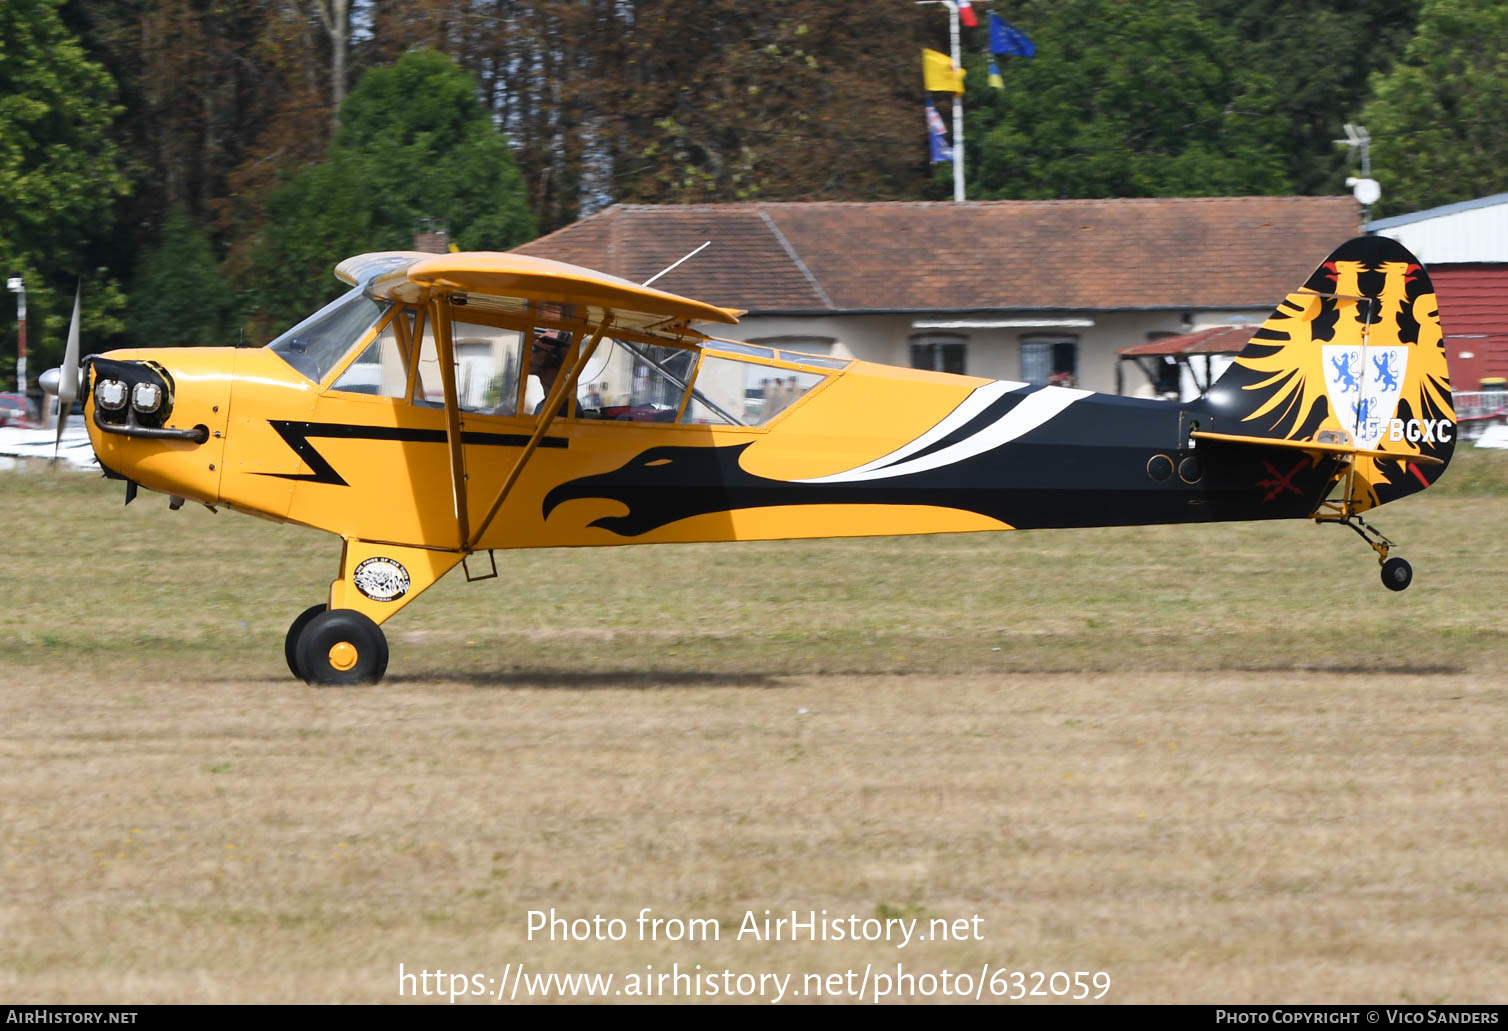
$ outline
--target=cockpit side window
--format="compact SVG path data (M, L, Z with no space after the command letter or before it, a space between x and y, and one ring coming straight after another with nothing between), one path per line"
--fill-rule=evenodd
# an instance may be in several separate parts
M386 310L386 305L368 298L359 287L347 293L281 335L267 346L302 374L315 382L320 382L367 332Z
M464 411L501 415L514 415L516 410L519 377L522 363L522 334L518 331L455 321L452 325L453 345L456 357L458 406ZM433 375L438 384L438 366Z
M674 422L685 398L695 358L695 352L674 347L616 340L604 340L576 383L579 418L642 422Z
M518 331L479 323L452 321L451 326L453 350L455 357L457 404L461 411L493 415L512 415L516 413L518 384L522 362L522 334ZM426 318L420 331L417 365L413 379L412 403L422 407L442 408L446 397L431 319ZM411 333L414 322L410 320Z
M690 424L724 424L755 426L764 424L792 405L825 379L824 375L710 355L704 355L697 371L692 398L681 421Z

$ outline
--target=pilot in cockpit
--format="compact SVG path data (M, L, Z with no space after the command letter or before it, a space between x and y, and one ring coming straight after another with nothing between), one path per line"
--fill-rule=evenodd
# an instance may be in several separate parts
M533 411L537 416L544 410L562 367L571 342L571 334L562 331L555 330L536 333L532 346L529 364L529 374L537 376L544 395Z

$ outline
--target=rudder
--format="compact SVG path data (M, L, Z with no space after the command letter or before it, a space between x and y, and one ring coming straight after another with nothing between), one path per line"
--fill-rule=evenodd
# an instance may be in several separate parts
M1387 452L1387 456L1356 454L1344 483L1349 510L1359 512L1424 489L1437 480L1453 453L1456 429L1446 357L1434 289L1425 269L1403 245L1387 237L1363 236L1344 243L1295 291L1283 300L1209 392L1204 406L1217 428L1250 437L1350 443L1358 452Z

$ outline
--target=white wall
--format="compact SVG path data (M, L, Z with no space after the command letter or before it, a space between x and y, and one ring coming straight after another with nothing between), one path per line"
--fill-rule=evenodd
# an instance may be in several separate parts
M1185 326L1182 311L1114 312L1069 312L1065 317L1093 320L1092 327L916 330L912 315L788 316L747 316L736 326L705 327L710 333L733 340L762 340L773 337L805 337L834 338L832 354L905 367L910 365L910 339L917 334L941 331L966 336L968 343L966 373L975 376L1011 380L1021 378L1019 341L1037 333L1064 333L1078 336L1079 387L1112 393L1115 388L1116 349L1145 341L1152 332L1181 333L1210 326L1249 322L1255 328L1271 311L1191 312L1193 327ZM1126 386L1128 394L1141 386L1146 377L1128 368ZM1026 313L1000 315L999 319L1034 317ZM983 322L995 316L958 316ZM948 317L942 313L927 320Z

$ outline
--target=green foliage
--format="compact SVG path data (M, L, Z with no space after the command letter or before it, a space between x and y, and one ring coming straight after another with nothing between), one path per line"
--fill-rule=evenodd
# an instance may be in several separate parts
M332 154L330 159L298 174L268 196L265 227L252 261L247 294L255 308L271 321L271 328L279 331L333 298L344 288L330 273L335 264L347 256L371 250L400 249L411 246L411 233L398 226L383 228L374 226L376 211L359 178L362 169L349 154Z
M121 332L123 299L112 278L132 278L191 298L177 313L138 297L132 339L212 338L219 312L203 307L215 284L167 283L152 267L204 243L149 234L178 203L211 243L244 308L283 326L341 289L328 270L339 258L371 248L408 247L418 218L444 218L462 248L504 248L610 203L919 199L950 196L949 166L928 167L920 107L919 46L948 49L944 9L903 3L836 6L827 0L563 0L548 4L483 4L470 0L361 4L349 69L373 69L347 97L334 135L332 47L305 3L208 4L195 0L0 0L0 274L27 277L35 369L58 355L75 281L86 268L85 347L109 346ZM999 11L1039 44L1036 59L1000 58L1006 90L986 87L985 28L965 29L968 189L974 198L1338 193L1355 157L1333 143L1347 120L1368 125L1384 215L1499 191L1508 137L1495 126L1508 81L1508 0L1014 0ZM0 376L14 350L14 322L0 317ZM447 56L417 50L441 40Z
M1372 80L1372 98L1360 116L1372 137L1372 173L1384 185L1378 215L1396 214L1495 193L1504 189L1503 166L1508 160L1508 132L1504 131L1502 113L1508 105L1508 70L1503 61L1508 49L1508 5L1499 0L1425 0L1415 35L1397 66Z
M117 169L116 150L107 133L119 109L112 104L114 86L108 74L89 59L58 17L59 0L39 0L29 3L0 3L0 199L0 273L25 277L29 311L29 379L60 356L77 278L85 271L81 255L109 227L116 198L125 191L125 181ZM94 280L84 325L87 337L119 332L120 293L112 281L107 277ZM9 323L6 335L7 353L13 346Z
M740 3L735 0L638 0L619 9L635 8L631 26L611 20L594 26L592 59L606 66L607 76L564 72L576 80L574 98L584 125L599 126L603 144L592 140L583 156L588 165L608 161L612 177L607 183L618 200L659 203L695 203L764 200L912 199L926 195L926 147L918 133L918 25L943 24L941 7L925 11L908 4L834 4L825 0L784 0L771 4ZM612 57L626 48L631 59Z
M210 239L202 229L193 225L182 205L171 211L158 244L143 253L133 278L128 318L129 334L138 346L228 346L236 342L227 322L231 304L228 284L220 273Z
M0 194L8 202L0 208L0 238L36 253L63 239L82 237L96 221L106 217L124 183L115 168L115 150L106 133L117 109L110 103L115 86L101 67L87 60L78 42L68 35L57 15L57 0L43 0L37 3L0 5Z
M1281 83L1274 110L1292 121L1293 132L1280 141L1288 174L1300 194L1330 194L1346 192L1343 179L1356 172L1358 157L1334 142L1365 101L1369 76L1390 67L1413 35L1421 0L1204 0L1201 8L1206 18L1226 25L1243 45L1242 63L1267 69Z
M1291 123L1277 111L1276 81L1260 64L1245 60L1233 35L1187 0L1067 0L1061 3L1032 5L1017 23L1038 45L1035 59L1001 58L1005 90L985 89L986 59L976 56L966 60L970 87L966 108L970 195L977 198L1045 198L1129 196L1193 196L1288 193L1293 188L1285 167L1284 145Z
M281 327L335 296L343 287L328 274L338 260L365 251L410 248L416 224L425 217L447 221L453 241L463 249L505 250L533 237L536 225L525 201L522 179L506 139L495 128L476 96L473 78L440 53L418 52L404 56L392 67L370 71L341 107L341 125L326 160L293 176L268 196L267 223L253 261L252 301Z
M341 127L333 142L332 155L347 155L358 162L362 185L376 195L375 224L410 232L421 217L448 219L453 239L463 250L503 250L529 239L536 229L524 197L522 178L505 137L493 128L490 118L478 100L473 78L443 55L431 51L409 54L392 67L369 72L341 109Z

